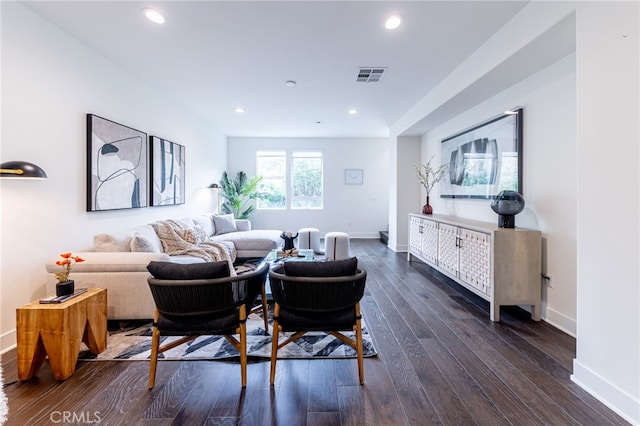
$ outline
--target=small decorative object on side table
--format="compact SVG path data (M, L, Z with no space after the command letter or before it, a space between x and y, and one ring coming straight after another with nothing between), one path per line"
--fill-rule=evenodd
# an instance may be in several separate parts
M74 281L69 279L69 277L73 263L79 263L85 260L77 256L73 256L71 252L61 253L62 259L55 262L56 264L62 266L64 271L60 272L56 272L55 275L58 281L56 285L56 296L66 296L74 293Z
M425 189L426 193L426 203L422 209L422 214L433 214L433 209L429 202L430 193L436 183L440 181L443 176L448 164L444 164L436 169L432 169L431 162L435 157L434 155L427 163L426 165L414 166L414 167L418 181Z

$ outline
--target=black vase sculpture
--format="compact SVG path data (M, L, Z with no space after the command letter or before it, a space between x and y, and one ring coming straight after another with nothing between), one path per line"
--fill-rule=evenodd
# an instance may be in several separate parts
M525 206L525 201L521 194L515 191L505 190L499 193L491 203L491 209L499 215L498 222L498 226L501 228L515 228L515 215L521 212Z

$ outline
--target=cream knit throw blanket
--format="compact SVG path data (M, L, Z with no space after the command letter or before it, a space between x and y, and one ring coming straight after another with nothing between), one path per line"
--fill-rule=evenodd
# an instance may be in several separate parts
M236 275L233 266L236 255L235 247L232 242L216 242L210 241L204 230L198 226L191 227L184 223L176 220L166 220L153 223L152 226L161 241L164 251L169 255L186 255L195 256L203 259L208 262L226 260L229 264L231 275Z

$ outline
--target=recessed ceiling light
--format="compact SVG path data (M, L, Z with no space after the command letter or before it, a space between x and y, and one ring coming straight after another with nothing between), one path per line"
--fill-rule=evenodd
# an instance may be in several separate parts
M289 80L285 82L285 85L288 87L295 87L297 85L296 81L290 80Z
M351 115L356 115L358 112L358 110L354 108L351 109L347 112Z
M245 112L245 109L242 107L236 107L234 110L235 112L240 114Z
M149 8L145 8L142 10L147 19L148 19L153 22L158 24L162 24L165 23L165 17L159 12L153 9Z
M385 21L385 28L390 29L395 29L399 27L402 24L403 20L401 16L397 15L394 15L390 17Z

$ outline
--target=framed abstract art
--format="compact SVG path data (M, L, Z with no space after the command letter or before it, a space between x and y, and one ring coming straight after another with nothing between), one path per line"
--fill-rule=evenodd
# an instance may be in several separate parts
M147 134L140 131L92 114L87 114L87 211L98 211L147 207Z
M151 206L157 206L185 204L185 147L181 145L156 136L150 136L151 160Z
M523 114L522 108L505 113L453 135L443 140L441 144L441 159L443 163L448 161L447 171L440 182L440 198L491 199L504 190L516 191L522 193L522 164Z

